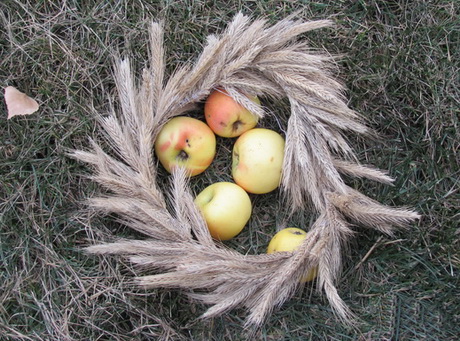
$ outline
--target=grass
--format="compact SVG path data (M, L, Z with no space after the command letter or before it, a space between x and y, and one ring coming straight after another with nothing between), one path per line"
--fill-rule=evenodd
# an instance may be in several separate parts
M12 85L36 98L42 106L35 115L7 120L3 99L0 105L0 199L0 340L243 340L247 339L276 340L456 340L460 332L459 179L459 42L460 12L455 0L387 1L248 1L244 2L202 1L160 1L5 1L0 4L0 86ZM393 188L362 181L352 181L353 186L386 204L415 207L423 216L422 220L390 239L357 226L356 238L350 248L339 289L342 296L359 318L359 324L354 328L341 325L334 317L324 298L305 290L274 313L264 327L252 334L241 328L245 312L235 311L210 321L196 320L206 308L187 300L180 292L163 290L147 292L125 286L132 276L131 266L118 259L89 257L80 252L80 247L118 235L131 236L131 232L118 225L109 217L89 217L81 201L97 192L96 186L81 175L88 174L88 168L64 156L67 149L87 146L87 137L97 135L97 128L88 108L103 112L113 91L112 54L117 51L131 56L139 69L145 64L147 23L152 19L164 19L168 34L166 38L169 69L196 57L207 34L219 32L238 10L250 15L267 17L271 22L300 10L296 16L306 19L333 18L337 23L336 28L308 34L312 46L345 56L339 64L339 76L349 88L350 106L363 114L382 137L381 141L355 141L361 160L388 170L397 180ZM310 224L308 211L287 221L277 193L255 199L256 213L247 230L228 245L247 253L263 252L277 224ZM196 190L217 179L228 179L226 155L232 143L228 142L220 147L218 160L211 170L197 179L193 185ZM268 103L275 110L286 110L282 103ZM277 121L267 119L263 125L277 127Z

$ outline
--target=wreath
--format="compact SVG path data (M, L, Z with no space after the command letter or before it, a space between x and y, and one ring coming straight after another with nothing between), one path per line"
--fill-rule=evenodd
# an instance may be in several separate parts
M201 54L195 62L181 66L166 79L163 23L152 23L149 29L149 67L144 69L138 83L128 58L117 58L114 74L120 106L111 105L110 113L98 118L105 137L99 141L91 140L90 150L75 150L70 154L75 158L92 165L94 170L92 179L106 189L106 194L89 199L89 206L100 213L115 213L124 224L146 236L142 240L123 239L86 247L90 254L121 255L139 267L141 276L134 279L143 288L180 288L192 298L210 306L202 317L213 317L238 307L247 308L246 325L261 325L274 308L282 305L302 284L302 276L311 269L318 268L317 287L327 298L338 318L345 322L353 321L353 314L340 297L335 285L340 275L343 247L354 234L352 224L363 225L390 235L395 227L406 225L420 216L410 209L387 207L348 186L342 176L365 178L388 184L393 181L385 172L359 163L346 137L350 133L369 137L372 133L361 116L346 105L344 87L331 75L335 57L313 51L299 35L309 31L331 26L329 19L303 22L289 17L270 26L264 19L253 20L239 12L222 34L209 36ZM316 220L309 229L308 237L296 251L254 255L244 255L212 239L205 222L194 202L186 172L180 168L172 171L170 191L163 191L159 185L157 162L153 152L155 139L164 124L173 117L186 113L207 97L215 88L223 88L235 101L250 109L261 118L268 114L262 106L254 106L242 93L290 101L290 112L285 131L285 151L280 188L285 206L294 212L312 206L316 214Z

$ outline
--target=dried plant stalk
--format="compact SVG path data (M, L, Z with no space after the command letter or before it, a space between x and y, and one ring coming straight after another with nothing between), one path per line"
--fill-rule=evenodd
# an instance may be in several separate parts
M383 172L357 163L352 149L343 133L370 134L362 118L345 104L342 85L331 76L332 57L311 52L305 41L294 41L298 35L308 31L331 26L332 22L325 20L302 22L287 17L269 28L265 20L251 20L239 13L220 36L210 36L200 56L193 65L184 65L166 80L162 25L154 22L150 28L150 67L143 72L141 84L135 84L129 59L118 60L114 71L121 109L120 113L113 112L99 120L111 150L105 152L98 142L92 141L92 151L74 151L71 155L79 160L92 164L95 169L93 179L106 189L109 194L89 200L89 205L98 211L118 214L123 223L146 235L146 240L123 240L113 243L90 246L85 250L94 254L122 254L147 274L135 280L145 288L181 288L193 298L211 306L203 317L212 317L242 305L249 310L247 325L260 325L275 306L280 306L295 292L305 271L319 265L318 286L325 294L338 317L347 322L352 321L352 314L337 292L335 284L340 274L343 244L353 235L349 222L359 223L391 235L394 226L404 225L418 218L418 214L410 210L386 207L347 186L340 174L367 178L385 183L393 181ZM189 191L186 174L180 169L173 173L169 198L173 208L169 211L165 197L157 183L157 171L153 157L153 141L164 123L190 109L217 87L222 87L237 101L253 110L262 118L265 114L262 108L255 107L240 94L245 93L289 99L292 111L287 124L285 156L281 187L292 210L304 209L309 201L319 215L309 232L310 236L296 252L267 255L242 255L213 241Z

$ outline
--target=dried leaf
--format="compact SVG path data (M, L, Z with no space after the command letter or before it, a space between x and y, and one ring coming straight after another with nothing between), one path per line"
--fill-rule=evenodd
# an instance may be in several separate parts
M20 115L29 115L35 112L39 109L38 103L32 98L21 92L12 86L9 86L4 89L5 91L5 100L8 112L8 116L7 119L10 119L15 116Z

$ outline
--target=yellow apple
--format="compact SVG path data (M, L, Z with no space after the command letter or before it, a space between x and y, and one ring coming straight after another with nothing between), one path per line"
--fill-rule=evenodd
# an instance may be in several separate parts
M284 154L284 150L285 142L283 137L273 130L262 128L256 128L248 131L241 135L234 144L232 156L232 174L234 181L248 192L256 194L262 194L270 192L278 187L280 183Z
M217 182L207 187L195 197L195 203L200 210L207 224L212 237L219 240L228 240L234 237L241 232L251 216L252 208L251 200L245 190L233 183L229 182Z
M180 116L172 119L163 126L156 139L155 144L155 152L161 163L169 173L175 166L183 166L189 171L190 177L201 173L210 165L214 158L216 150L216 139L215 135L209 127L203 122L194 118L184 116Z
M217 89L210 94L205 103L204 112L206 121L209 126L214 132L216 134L222 137L234 137L239 136L246 131L255 127L258 121L258 117L254 114L231 98L225 90L221 89ZM260 102L257 96L248 96L255 104L260 105Z
M307 237L307 233L299 228L290 227L281 230L275 234L269 243L267 250L268 254L285 251L290 252L294 251L299 248L302 243ZM313 280L317 275L317 268L313 268L302 278L302 282L308 282Z

